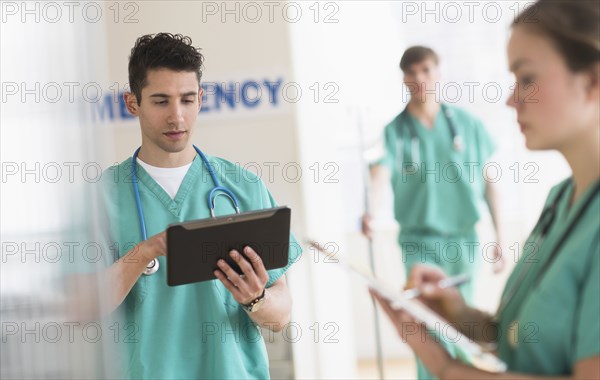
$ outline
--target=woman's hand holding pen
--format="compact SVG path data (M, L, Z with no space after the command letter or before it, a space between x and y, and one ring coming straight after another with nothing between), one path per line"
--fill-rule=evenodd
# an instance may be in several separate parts
M440 287L440 281L448 278L446 274L439 268L429 265L423 264L419 264L414 266L409 274L406 289L416 288L422 290L418 299L431 309L450 322L458 322L468 309L463 297L457 287Z
M469 309L456 286L449 283L461 277L450 278L439 268L429 265L415 265L410 272L407 284L405 289L412 289L405 292L405 296L411 298L415 296L428 307L441 316L450 322L459 323L468 313ZM374 291L370 290L371 294L377 299L394 324L400 335L407 340L406 331L415 329L413 327L409 328L404 324L415 324L414 318L409 314L401 310L393 308L390 301L380 296Z

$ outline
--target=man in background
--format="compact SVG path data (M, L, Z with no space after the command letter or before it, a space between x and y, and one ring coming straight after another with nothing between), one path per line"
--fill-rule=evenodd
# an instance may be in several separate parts
M471 276L471 282L461 288L467 302L473 302L473 286L479 266L480 254L479 242L475 227L481 216L481 205L486 205L493 219L497 240L501 238L497 217L496 197L491 183L483 178L482 169L495 150L495 145L481 122L460 108L440 103L436 85L440 82L438 55L429 47L415 46L405 50L399 66L404 74L404 82L410 92L411 98L405 109L386 126L384 131L385 155L371 167L372 196L376 197L387 183L391 183L394 199L394 215L400 226L398 240L406 273L416 264L426 263L440 267L450 276L467 273ZM372 239L371 216L366 214L363 218L363 233ZM496 243L492 258L496 262L495 271L501 270L503 263L499 247ZM419 378L430 378L423 366L418 365Z

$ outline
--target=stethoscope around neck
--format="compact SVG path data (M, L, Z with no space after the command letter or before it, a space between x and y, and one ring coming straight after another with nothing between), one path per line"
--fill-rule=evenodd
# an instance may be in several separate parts
M585 213L590 207L596 195L600 190L600 181L596 183L579 209L572 219L570 223L556 242L546 260L538 265L542 265L534 280L534 287L537 286L555 259L563 245L570 236L577 225L582 219ZM573 180L572 178L562 185L554 199L550 204L544 208L533 230L531 235L536 237L536 249L539 249L547 235L556 218L558 205L566 193ZM533 261L528 263L526 268L522 267L511 287L502 298L495 316L497 320L514 298L517 292L520 288L530 268L535 262Z
M403 161L410 163L414 166L420 164L420 140L418 136L415 123L408 113L408 105L402 113L404 117L407 121L410 138L409 150L403 154ZM447 122L448 128L451 136L452 146L455 151L460 152L464 149L464 142L462 138L458 133L454 124L452 112L450 109L443 104L441 104L441 110Z
M211 217L215 219L215 201L217 197L221 195L229 198L238 215L240 213L240 209L238 199L232 191L221 185L213 169L205 155L194 145L192 145L202 160L210 175L215 186L211 190L207 197L207 202ZM147 240L147 233L140 195L139 190L137 172L136 167L138 154L141 148L140 146L134 153L132 157L132 167L131 172L133 189L139 218L142 237L143 241ZM155 258L148 264L143 273L143 274L148 275L156 273L159 267L159 261Z

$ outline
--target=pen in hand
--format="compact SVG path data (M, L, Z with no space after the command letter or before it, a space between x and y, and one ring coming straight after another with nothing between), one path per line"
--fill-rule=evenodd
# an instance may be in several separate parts
M446 278L438 282L438 287L443 289L458 286L464 284L470 280L470 276L467 274L462 274L455 276ZM417 288L406 289L402 294L402 296L407 299L411 299L419 297L422 293L421 289Z

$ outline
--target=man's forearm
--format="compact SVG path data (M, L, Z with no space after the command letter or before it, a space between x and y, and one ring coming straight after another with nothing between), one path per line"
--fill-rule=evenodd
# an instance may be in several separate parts
M499 218L499 204L496 185L486 181L485 198L490 214L494 227L496 235L496 238L499 242L502 238L502 234L500 228L501 224Z
M144 258L137 245L123 257L109 267L100 272L90 274L73 276L70 286L70 297L72 313L77 320L94 320L111 313L122 303L150 261Z
M133 249L107 269L105 274L107 283L106 284L110 290L110 298L108 301L107 309L109 313L113 311L122 303L133 287L151 260L146 258L141 251L140 245L136 245Z
M370 176L370 183L369 202L371 211L380 209L382 200L385 198L384 193L389 189L390 183L390 178L391 174L388 168L382 165L372 165L369 170Z

